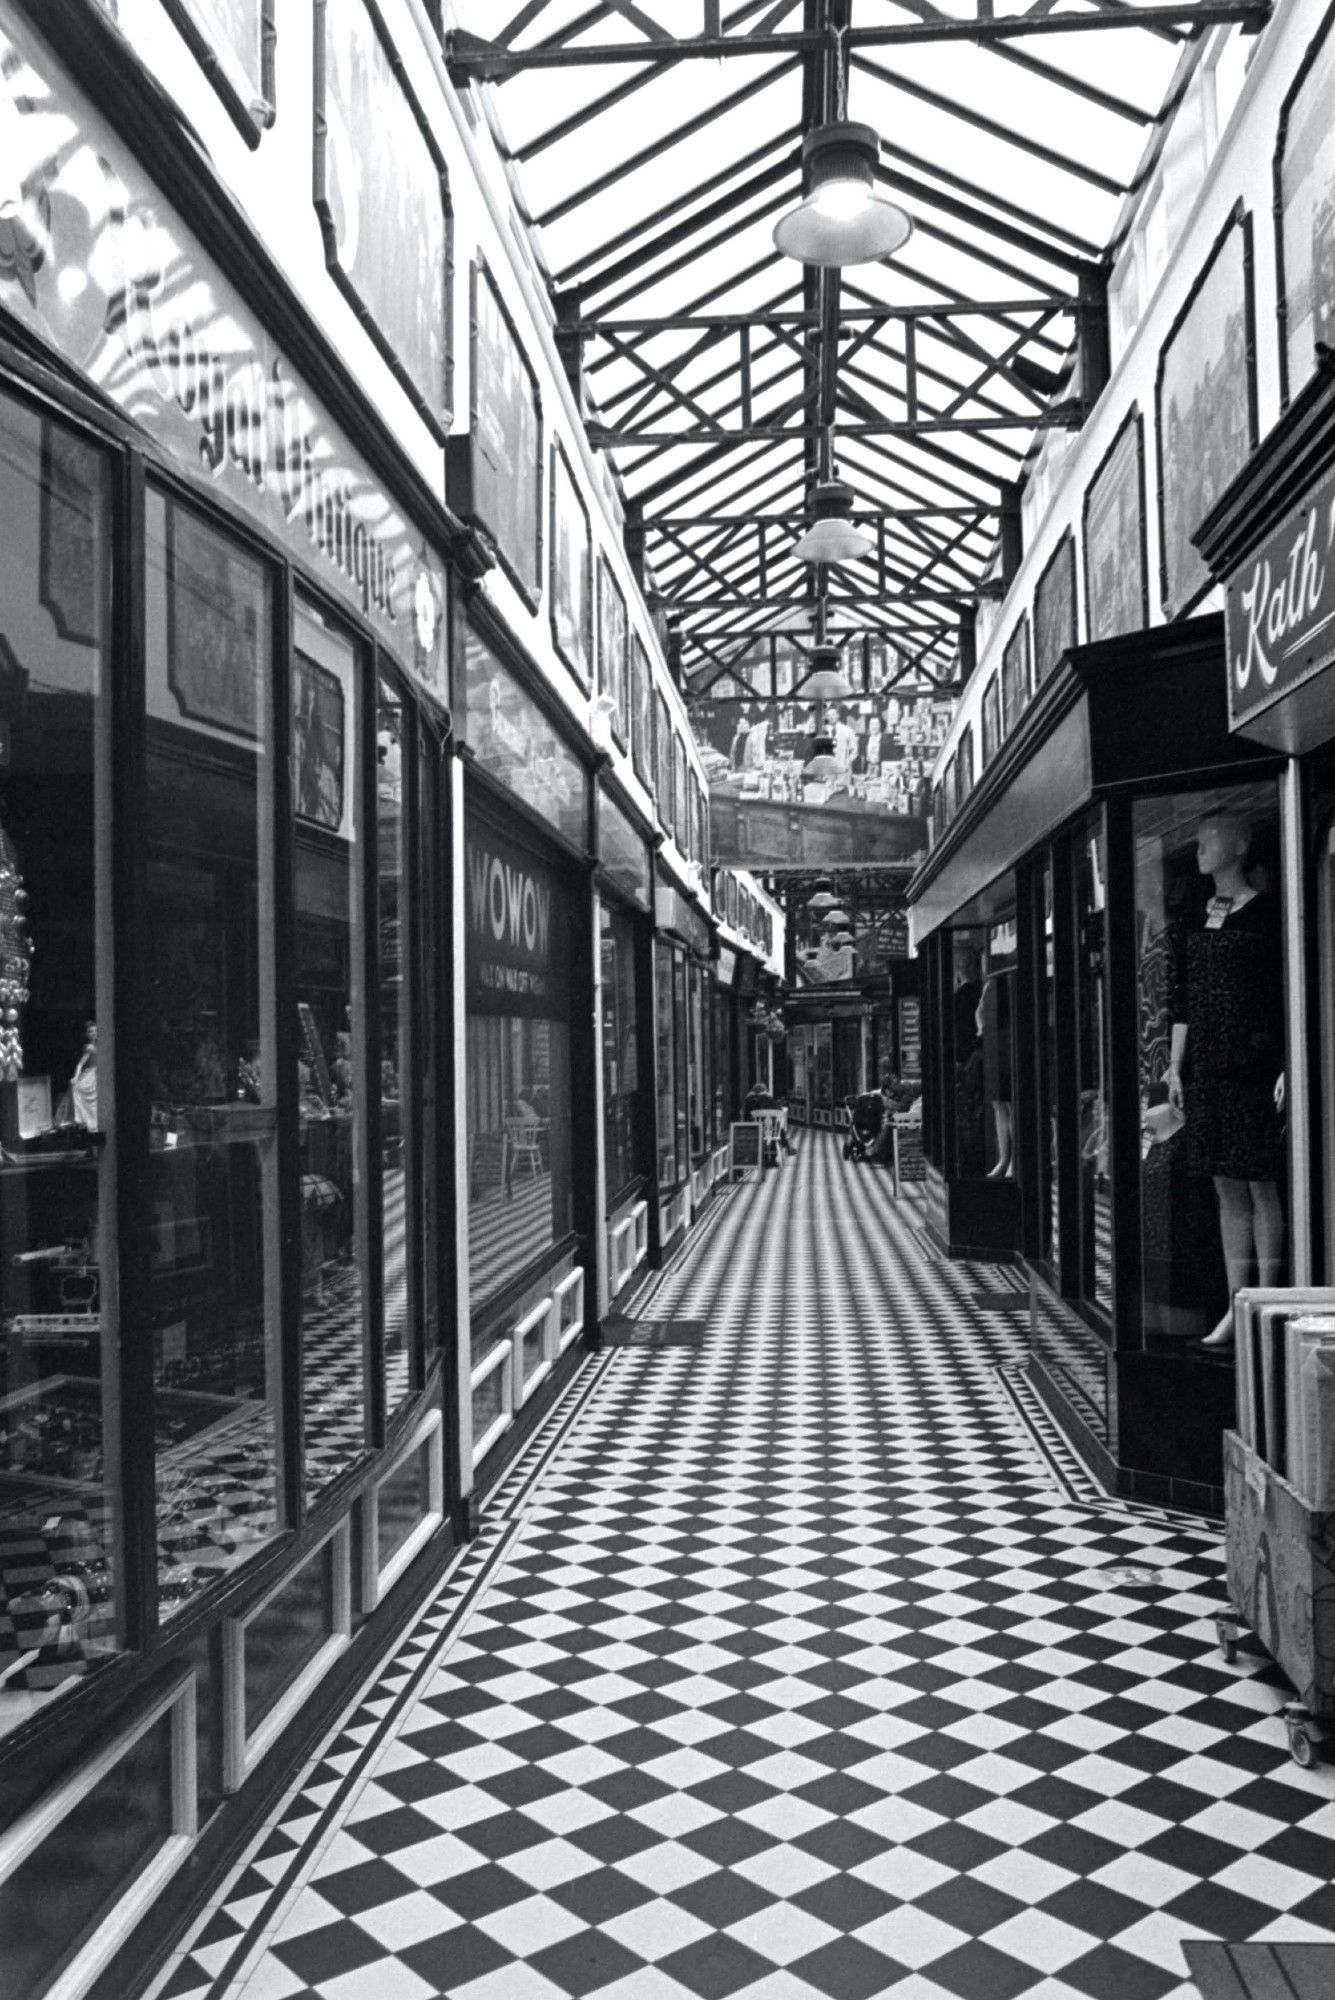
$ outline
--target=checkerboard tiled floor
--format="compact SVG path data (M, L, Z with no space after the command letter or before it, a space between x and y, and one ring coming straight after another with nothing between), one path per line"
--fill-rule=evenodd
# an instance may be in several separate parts
M487 1510L485 1526L155 1988L173 2000L559 2000L865 2000L1189 2000L1183 1938L1330 1942L1335 1936L1335 1775L1288 1762L1276 1672L1255 1656L1223 1663L1212 1620L1222 1595L1219 1537L1199 1521L1101 1499L1042 1416L1018 1371L1024 1317L1003 1271L929 1260L874 1169L844 1166L833 1136L805 1134L795 1164L727 1197L643 1309L656 1322L704 1323L701 1339L620 1346L590 1360ZM1132 1562L1159 1573L1153 1586L1126 1588L1111 1571Z

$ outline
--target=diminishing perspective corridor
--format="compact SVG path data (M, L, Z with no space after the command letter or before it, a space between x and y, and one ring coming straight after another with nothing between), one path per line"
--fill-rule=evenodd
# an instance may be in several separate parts
M834 1137L808 1133L783 1169L729 1193L577 1378L483 1508L483 1525L151 1992L255 2000L545 2000L596 1993L603 2000L861 2000L1007 2000L1016 1995L1195 2000L1182 1940L1329 1942L1335 1931L1335 1775L1290 1764L1278 1712L1286 1688L1259 1656L1220 1657L1212 1615L1224 1599L1220 1540L1207 1523L1101 1497L1040 1412L1022 1370L1027 1301L1000 1268L934 1260L884 1173L843 1163Z

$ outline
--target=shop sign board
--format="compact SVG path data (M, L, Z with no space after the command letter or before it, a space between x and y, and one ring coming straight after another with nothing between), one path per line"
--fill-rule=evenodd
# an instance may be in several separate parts
M465 895L467 915L466 983L469 1006L518 1014L562 1013L565 982L565 939L569 921L564 899L550 871L529 851L478 821L467 828L465 842Z
M921 1077L921 1009L919 998L906 996L899 1000L899 1063L901 1078L917 1080Z
M1234 729L1335 661L1335 471L1332 467L1298 508L1290 512L1226 581L1225 600L1230 724Z
M0 114L7 176L21 196L7 224L12 246L0 262L0 304L76 367L174 456L322 573L331 588L375 624L421 683L443 702L448 694L444 569L388 498L241 296L214 265L131 154L35 39L8 21L0 31Z

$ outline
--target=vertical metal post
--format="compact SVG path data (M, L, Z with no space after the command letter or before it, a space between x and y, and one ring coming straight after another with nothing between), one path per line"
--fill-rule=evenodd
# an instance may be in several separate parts
M1290 1282L1298 1287L1312 1285L1314 1268L1312 1198L1313 1173L1311 1095L1313 1082L1308 1030L1306 873L1304 863L1301 767L1297 759L1289 758L1280 782L1280 825L1285 913L1284 934L1287 1050L1286 1065L1287 1124L1290 1137L1290 1208L1291 1230Z

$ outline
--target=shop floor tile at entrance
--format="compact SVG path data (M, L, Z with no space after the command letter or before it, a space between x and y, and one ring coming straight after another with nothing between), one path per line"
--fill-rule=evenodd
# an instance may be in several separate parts
M1292 1765L1279 1715L1285 1684L1259 1656L1222 1660L1213 1623L1223 1597L1221 1537L1210 1523L1100 1496L1045 1417L1022 1372L1025 1319L1005 1270L926 1256L912 1200L894 1201L879 1169L843 1164L835 1137L812 1133L763 1185L728 1191L630 1317L648 1327L689 1326L691 1339L624 1339L588 1360L485 1507L484 1525L151 1991L172 2000L556 2000L569 1994L609 2000L1196 2000L1183 1942L1335 1944L1335 1772Z

